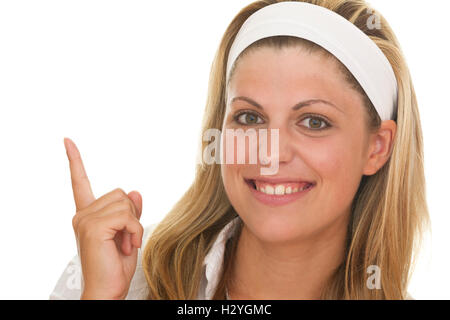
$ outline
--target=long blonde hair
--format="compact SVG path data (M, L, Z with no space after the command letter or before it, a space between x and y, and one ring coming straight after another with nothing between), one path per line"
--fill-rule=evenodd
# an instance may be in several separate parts
M345 258L322 292L322 299L405 299L414 261L422 242L423 234L429 227L428 209L426 204L422 133L416 97L410 74L399 44L391 28L381 14L368 6L364 0L299 0L324 7L337 13L353 23L373 40L383 52L392 65L398 84L398 108L395 118L397 130L390 159L375 175L362 177L361 183L353 201L351 218L348 228L348 241ZM143 255L143 267L149 288L148 299L196 299L203 271L203 261L221 229L237 215L227 198L220 172L220 164L207 165L197 163L195 178L191 186L154 230L145 247ZM229 25L222 39L211 68L207 101L202 126L202 132L212 128L221 129L224 118L226 101L225 94L225 75L228 52L237 33L246 19L256 11L268 5L283 1L271 0L260 0L252 3L241 10ZM260 40L248 48L244 52L263 46L277 46L300 45L314 52L318 52L335 59L330 53L314 43L298 38L279 36ZM379 127L381 121L375 109L359 84L347 69L336 60L347 80L364 97L367 110L368 127L374 130ZM230 278L231 264L236 246L236 240L227 244L223 271L213 299L225 299L225 287ZM368 266L377 265L381 271L381 289L369 289L366 284ZM380 18L381 28L369 28L367 21L375 14ZM199 152L203 151L207 144L201 138Z

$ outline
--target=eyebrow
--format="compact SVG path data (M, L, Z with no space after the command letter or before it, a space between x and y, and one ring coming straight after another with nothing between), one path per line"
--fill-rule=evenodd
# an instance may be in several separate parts
M303 107L311 105L311 104L320 103L326 104L331 106L335 108L341 112L343 112L342 110L332 103L325 100L319 99L310 99L308 100L302 101L293 106L292 108L294 111L298 110ZM239 97L234 97L231 102L232 103L236 101L237 100L242 100L247 102L262 110L263 110L263 107L258 103L252 99L244 96L237 96Z

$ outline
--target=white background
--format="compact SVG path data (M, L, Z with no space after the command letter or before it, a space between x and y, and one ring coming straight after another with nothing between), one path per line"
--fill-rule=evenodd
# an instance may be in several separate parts
M71 221L74 209L68 164L63 143L63 137L71 137L80 149L96 197L119 187L126 191L137 190L143 195L143 214L141 220L144 226L160 221L186 190L194 177L195 160L211 63L225 29L240 9L252 2L243 0L165 1L16 1L0 1L0 299L47 299L67 263L77 252ZM371 4L385 16L398 36L411 71L419 102L425 142L425 158L428 202L432 221L432 238L426 244L409 289L415 299L448 299L450 261L448 246L450 242L450 206L448 201L449 161L449 127L450 111L448 99L450 63L448 57L448 1L370 0Z

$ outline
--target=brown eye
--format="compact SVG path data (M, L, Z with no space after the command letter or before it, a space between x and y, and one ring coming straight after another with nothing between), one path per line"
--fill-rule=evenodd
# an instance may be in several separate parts
M263 123L262 119L256 114L248 112L244 112L236 116L235 120L240 124L247 125L251 125Z
M251 114L246 114L245 117L246 123L252 124L257 123L257 117L255 115Z
M320 129L321 125L321 120L313 118L310 118L309 123L310 127L314 129Z
M315 130L321 130L331 126L326 121L318 117L314 117L310 116L302 120L300 123L310 129Z

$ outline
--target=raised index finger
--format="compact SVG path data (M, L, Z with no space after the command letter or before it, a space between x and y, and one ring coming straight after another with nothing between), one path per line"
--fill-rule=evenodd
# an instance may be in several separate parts
M81 157L80 153L78 149L72 140L68 138L64 138L64 143L70 167L72 186L76 209L78 211L86 207L96 200L91 188L89 180L86 173Z

